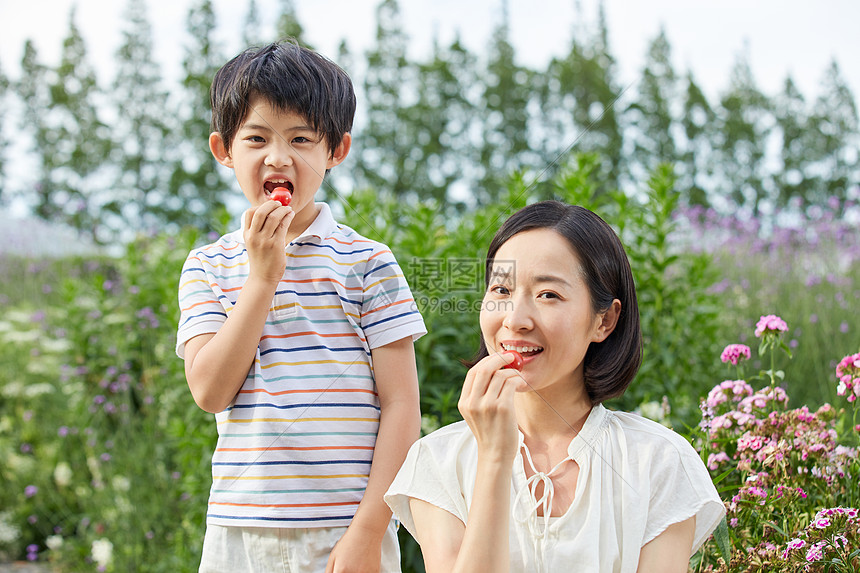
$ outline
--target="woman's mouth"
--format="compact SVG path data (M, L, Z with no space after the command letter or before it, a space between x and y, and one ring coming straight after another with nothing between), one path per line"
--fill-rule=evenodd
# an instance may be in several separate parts
M530 357L534 356L542 352L544 348L540 346L511 343L501 343L500 346L505 351L515 351L521 354L524 359Z

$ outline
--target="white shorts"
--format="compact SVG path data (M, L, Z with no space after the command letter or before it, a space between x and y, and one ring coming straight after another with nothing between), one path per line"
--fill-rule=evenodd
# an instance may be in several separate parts
M206 529L199 573L324 573L332 548L345 532L347 527L321 528L296 528L228 527L209 524ZM380 573L401 573L400 554L395 522L391 520L382 542L382 555Z

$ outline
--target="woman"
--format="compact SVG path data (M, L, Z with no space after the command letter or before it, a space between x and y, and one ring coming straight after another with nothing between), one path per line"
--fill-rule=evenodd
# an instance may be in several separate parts
M587 209L549 200L526 207L507 220L490 244L486 266L486 291L480 315L482 341L477 362L468 370L458 406L465 421L449 425L417 441L385 496L394 513L420 543L427 572L482 571L686 572L690 556L707 538L724 515L724 507L699 456L685 439L659 424L631 414L606 410L601 402L622 395L641 363L641 337L635 289L627 257L618 237L604 221ZM507 367L522 356L521 371Z

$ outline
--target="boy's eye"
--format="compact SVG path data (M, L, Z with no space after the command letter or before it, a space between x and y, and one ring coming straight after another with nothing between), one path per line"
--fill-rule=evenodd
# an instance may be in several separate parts
M309 136L295 136L292 140L292 144L314 144L317 140Z
M262 143L266 140L262 137L257 135L253 135L248 137L245 140L256 143Z

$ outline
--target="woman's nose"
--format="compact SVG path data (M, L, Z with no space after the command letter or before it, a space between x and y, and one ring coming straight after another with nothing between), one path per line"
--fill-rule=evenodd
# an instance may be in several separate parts
M533 325L532 309L528 302L515 298L505 301L501 301L507 306L501 309L505 314L502 325L510 331L517 331L531 329Z

